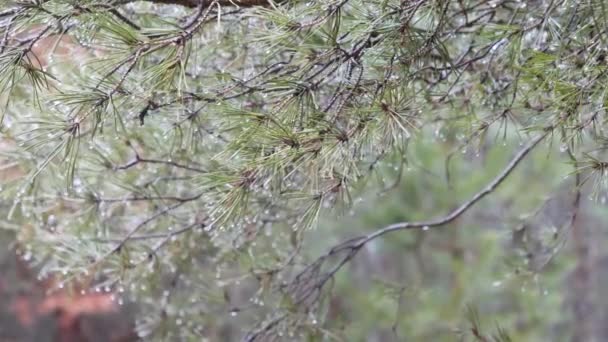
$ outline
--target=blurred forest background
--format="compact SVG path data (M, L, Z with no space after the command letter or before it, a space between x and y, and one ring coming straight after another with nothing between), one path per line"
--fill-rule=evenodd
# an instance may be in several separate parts
M224 1L0 1L0 84L3 122L0 145L0 341L253 341L608 341L608 213L603 128L605 113L605 2L513 1L237 1L239 6ZM373 235L378 229L400 222L420 222L447 215L480 192L516 158L515 169L480 201L450 222L398 231L364 243L332 273L324 262L334 257L331 251L353 237ZM298 273L317 259L328 278L311 277L320 296L299 301ZM517 151L531 151L521 163Z

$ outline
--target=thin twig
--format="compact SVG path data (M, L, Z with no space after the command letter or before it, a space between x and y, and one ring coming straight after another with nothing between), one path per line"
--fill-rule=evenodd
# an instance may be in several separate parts
M399 230L421 228L428 229L434 227L442 226L455 220L483 198L494 191L512 172L516 167L526 156L532 150L551 132L548 130L532 140L521 150L517 154L503 170L500 174L495 177L488 185L463 204L448 214L442 217L428 221L412 222L402 222L393 224L379 230L369 235L362 241L358 244L364 244L370 241L388 233Z
M171 166L176 168L183 169L200 173L204 173L209 172L203 169L187 165L180 164L176 162L170 161L166 161L154 159L141 158L139 155L136 155L135 159L123 165L116 166L112 169L117 170L125 170L133 167L140 163L158 164L162 164Z

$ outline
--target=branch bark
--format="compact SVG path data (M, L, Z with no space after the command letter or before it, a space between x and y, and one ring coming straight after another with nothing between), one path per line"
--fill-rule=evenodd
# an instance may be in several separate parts
M482 190L477 193L470 199L448 214L442 217L433 220L417 222L405 222L395 223L366 236L359 244L364 244L376 238L391 232L399 230L421 228L426 230L432 227L442 226L453 221L464 213L479 201L492 192L509 176L516 167L527 155L531 151L551 132L548 130L532 140L521 150L515 156L503 170L500 174L499 174L488 184Z
M269 0L221 0L216 2L221 6L253 7L258 6L265 6L269 5ZM145 1L162 4L166 4L179 5L192 8L199 6L201 0L142 0ZM211 0L202 0L203 6L204 8L210 5L215 1ZM127 2L134 2L132 1L124 1Z

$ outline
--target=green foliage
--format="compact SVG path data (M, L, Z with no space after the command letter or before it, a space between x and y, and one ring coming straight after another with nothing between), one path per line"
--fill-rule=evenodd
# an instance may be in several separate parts
M556 311L562 298L519 293L523 283L556 288L568 266L553 259L574 227L582 192L605 202L608 161L604 161L606 89L605 2L556 1L327 0L323 1L13 1L3 0L0 15L0 102L2 106L0 162L21 171L20 177L0 177L2 226L23 228L18 241L44 276L61 274L64 286L88 280L95 290L114 290L139 303L142 312L136 328L142 337L161 340L238 339L266 341L293 338L316 340L363 340L375 329L397 339L452 340L457 326L465 337L496 341L542 339L565 319L552 313L542 318L540 310ZM395 279L381 271L358 286L344 265L355 264L366 254L392 260ZM494 316L499 327L482 329L477 309ZM554 198L564 199L559 220L545 212ZM500 293L492 284L505 282L495 277L509 278L513 288ZM573 192L556 190L570 171ZM537 280L549 267L546 286ZM488 202L476 203L487 195L498 197ZM516 316L525 311L524 326ZM495 216L491 225L483 215Z

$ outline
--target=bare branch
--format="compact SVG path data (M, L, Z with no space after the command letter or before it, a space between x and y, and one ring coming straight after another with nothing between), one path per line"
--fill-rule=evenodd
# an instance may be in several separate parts
M123 165L119 165L112 168L115 170L124 170L129 169L141 163L158 164L163 164L171 166L177 168L196 172L201 173L206 173L207 171L203 169L187 165L180 164L176 162L153 159L142 158L136 155L135 159Z
M369 235L359 244L364 244L376 238L391 232L399 230L421 228L428 229L432 227L442 226L455 220L483 198L495 190L511 173L515 168L525 157L535 147L547 136L550 131L548 130L532 140L521 150L517 154L503 170L500 174L495 177L493 181L467 201L447 215L430 221L412 222L403 222L392 224Z
M187 7L196 7L202 2L203 7L207 7L211 5L215 1L209 0L146 0L142 0L144 1L156 3L160 4L179 5ZM256 6L265 6L269 5L269 0L221 0L216 2L217 4L223 6L253 7ZM126 1L122 1L119 3L123 4L132 2L136 2L132 0L128 0Z

